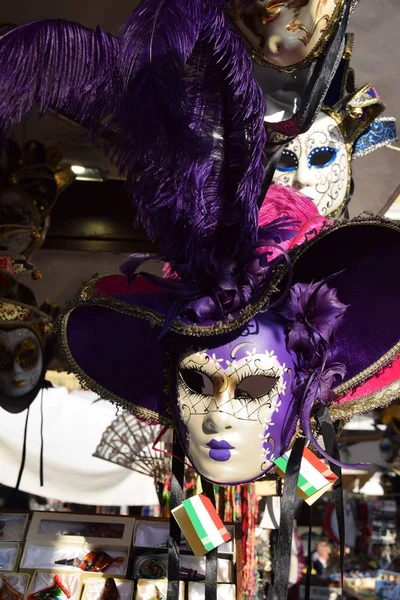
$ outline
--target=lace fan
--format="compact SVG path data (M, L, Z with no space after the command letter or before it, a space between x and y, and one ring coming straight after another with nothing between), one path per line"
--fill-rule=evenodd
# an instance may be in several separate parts
M139 421L135 416L124 410L116 417L103 433L101 440L95 451L94 456L125 467L139 473L153 477L156 482L165 482L171 471L171 456L152 448L163 428L159 425L152 425ZM171 452L171 445L168 433L157 444L157 448L163 451Z

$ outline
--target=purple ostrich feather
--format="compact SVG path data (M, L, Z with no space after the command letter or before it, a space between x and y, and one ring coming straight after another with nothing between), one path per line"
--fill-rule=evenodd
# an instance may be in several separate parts
M225 16L221 0L145 0L126 22L116 39L98 29L94 31L66 21L36 22L14 28L0 37L0 133L3 137L38 104L40 114L52 109L86 126L94 136L102 135L106 141L106 152L127 180L138 222L144 226L150 238L159 240L162 258L174 264L183 280L193 280L201 286L218 289L223 264L234 264L240 270L241 255L256 244L258 216L257 200L263 179L263 153L265 138L263 119L265 112L263 95L253 76L251 57L242 39L230 26Z
M340 324L348 307L339 301L336 290L329 287L325 281L308 284L295 284L291 289L289 298L284 307L280 312L288 320L287 349L295 354L297 362L296 374L293 386L293 393L301 401L300 416L300 422L305 436L326 459L340 467L359 468L366 466L361 464L349 464L338 461L332 457L320 446L313 433L310 420L315 403L326 405L330 404L335 398L333 390L343 379L346 374L346 367L341 363L335 361L335 333Z
M40 116L48 109L53 109L89 127L99 128L100 121L114 108L118 101L119 85L117 68L118 42L113 36L106 34L99 28L94 31L77 24L61 20L29 23L10 30L0 38L0 135L3 137L26 116L30 113L34 105L38 104Z

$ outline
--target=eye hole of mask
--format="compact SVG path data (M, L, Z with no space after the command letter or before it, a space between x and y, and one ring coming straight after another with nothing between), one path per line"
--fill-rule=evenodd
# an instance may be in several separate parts
M187 388L194 393L203 395L212 396L214 393L214 387L213 383L209 377L205 374L200 371L193 369L181 369L180 374L181 378Z
M279 378L260 375L246 377L238 386L235 392L235 398L242 398L253 399L265 396L273 389Z
M309 155L308 160L308 164L310 168L323 168L328 166L333 163L338 153L338 149L333 148L329 147L321 147L313 149Z
M3 373L12 371L14 362L14 358L11 351L7 350L4 346L0 344L0 372L4 372Z
M292 151L288 150L284 150L278 164L276 168L280 171L287 172L295 171L298 167L298 160L296 155Z
M35 367L37 363L39 355L39 351L37 345L35 341L31 339L24 339L19 345L16 352L15 357L16 362L18 363L23 370L28 371Z

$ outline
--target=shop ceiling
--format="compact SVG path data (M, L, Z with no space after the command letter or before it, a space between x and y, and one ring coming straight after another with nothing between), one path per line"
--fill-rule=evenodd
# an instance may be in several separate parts
M398 44L398 33L400 29L400 14L398 0L362 0L352 18L349 30L355 32L355 44L352 65L356 72L356 81L359 86L369 82L376 87L387 106L386 114L397 117L400 129L400 50ZM60 18L76 21L88 27L99 25L107 32L117 33L119 26L129 15L138 2L134 0L119 0L115 3L108 0L38 0L0 0L0 20L19 24L30 20ZM380 214L388 205L400 182L400 153L386 148L354 161L355 192L350 213L354 215L365 209ZM19 133L19 137L40 139L49 144L59 146L65 157L77 164L100 166L107 171L110 178L117 175L104 158L101 149L95 147L83 137L81 129L52 115L47 115L39 122L31 118Z

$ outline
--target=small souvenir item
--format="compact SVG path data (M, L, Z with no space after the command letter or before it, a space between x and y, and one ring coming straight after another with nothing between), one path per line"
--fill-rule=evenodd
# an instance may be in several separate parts
M120 600L120 595L114 579L112 578L107 578L102 592L100 600Z
M80 568L82 571L99 572L104 572L115 563L121 563L125 561L124 557L118 557L114 558L105 552L100 550L98 551L90 551L82 560L78 558L66 559L62 559L58 561L55 561L55 564L62 565L68 565Z
M136 592L136 600L166 600L167 596L167 587L168 583L167 580L155 580L151 581L147 580L141 580L139 579ZM179 600L183 600L184 596L184 590L183 588L184 584L180 581L179 596Z
M69 167L58 167L58 163L62 157L52 149L46 150L43 145L36 141L30 140L20 149L16 143L8 142L5 151L4 164L0 166L0 244L5 257L9 257L11 261L13 272L17 274L26 271L31 271L34 280L41 276L38 270L30 261L34 255L44 242L49 225L49 216L59 194L67 188L75 179L75 175Z
M42 387L46 385L44 381L45 372L48 364L50 346L49 342L53 328L51 314L47 314L33 305L10 299L0 296L0 407L12 413L19 413L26 409L33 401ZM52 310L49 305L45 310Z
M87 537L114 538L121 538L123 531L123 526L117 526L109 524L97 523L88 523L81 530L75 531L67 529L61 532L61 535L69 535Z
M65 600L65 598L70 598L71 594L70 593L63 584L61 580L59 575L55 575L53 585L33 593L28 596L28 600Z
M15 589L9 582L5 576L2 576L1 579L0 600L23 600L24 594Z
M161 559L156 556L152 556L150 557L144 557L140 559L136 566L137 568L137 576L146 579L161 579L167 576L167 565L166 561Z
M81 534L85 537L90 537L113 538L118 538L122 537L123 526L114 526L110 524L92 524L88 523Z
M165 596L162 594L157 586L154 586L154 594L151 598L150 600L166 600Z
M181 505L172 510L172 514L178 523L187 541L196 557L203 556L208 552L230 540L231 537L223 523L210 499L203 494L199 494L182 501Z
M297 493L305 500L307 504L311 505L326 492L330 490L335 482L338 478L326 465L324 462L319 459L311 452L309 448L304 447L297 487ZM278 458L274 461L277 471L283 479L285 476L287 465L291 452L290 450Z
M101 440L95 451L94 456L114 463L152 477L157 483L164 484L171 472L171 458L170 453L172 446L164 439L157 443L157 449L153 446L161 431L162 427L155 427L150 430L145 430L136 418L126 410L120 412L104 432Z
M134 578L153 579L160 579L167 577L168 567L168 557L158 555L147 555L140 557L138 557L135 563L135 567ZM194 569L181 566L180 569L180 577L182 580L201 581L205 579L205 574Z

